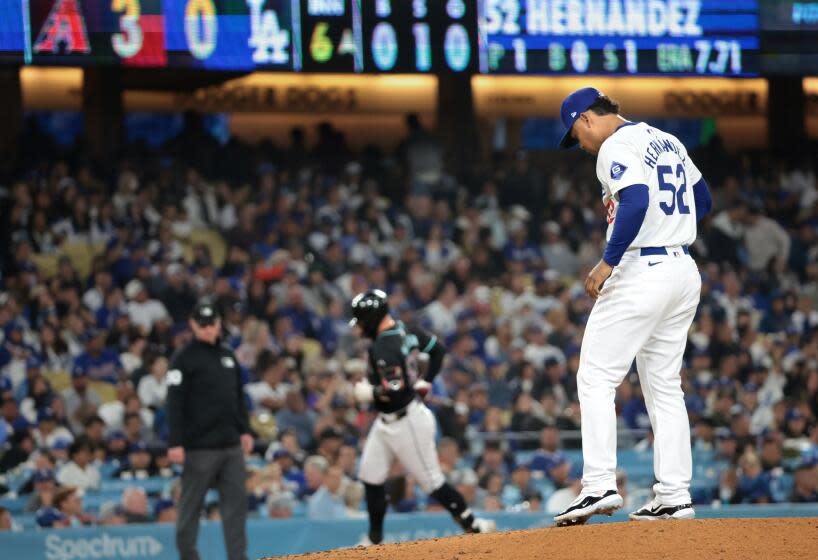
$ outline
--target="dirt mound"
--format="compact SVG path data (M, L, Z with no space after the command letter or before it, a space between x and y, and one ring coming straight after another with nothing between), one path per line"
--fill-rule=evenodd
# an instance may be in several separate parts
M586 559L705 560L795 559L814 560L818 557L818 518L777 519L721 519L663 522L636 522L593 524L576 527L551 528L480 535L473 535L332 551L287 557L305 560L388 560L397 559L430 560L510 559L515 560L551 559L558 560Z

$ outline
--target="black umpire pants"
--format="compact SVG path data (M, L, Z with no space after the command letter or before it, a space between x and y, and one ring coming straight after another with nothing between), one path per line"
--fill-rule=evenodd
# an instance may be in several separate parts
M200 560L196 546L200 517L205 496L209 488L214 487L219 491L219 506L228 560L247 560L246 533L247 503L245 484L246 473L243 453L240 446L222 449L202 449L186 450L182 478L182 488L176 528L176 543L181 560Z

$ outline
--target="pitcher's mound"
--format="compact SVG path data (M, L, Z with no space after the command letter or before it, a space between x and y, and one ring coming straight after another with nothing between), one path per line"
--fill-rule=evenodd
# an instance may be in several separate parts
M467 535L455 537L351 549L337 550L298 556L299 560L387 560L398 559L421 560L460 560L481 559L540 560L544 559L563 560L584 559L707 560L794 559L815 560L818 556L818 519L790 518L770 519L720 519L660 522L636 522L593 524L576 527L551 528L482 535Z

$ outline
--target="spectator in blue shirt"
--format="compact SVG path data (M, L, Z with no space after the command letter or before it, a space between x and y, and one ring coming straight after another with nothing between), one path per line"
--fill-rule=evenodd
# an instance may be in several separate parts
M511 406L513 398L513 393L507 379L507 375L508 365L503 361L489 356L485 361L486 367L488 371L488 385L489 405L503 409L507 409Z
M540 434L540 446L529 463L530 470L543 476L547 477L551 480L559 487L564 486L570 473L570 463L565 455L561 450L559 430L554 426L548 426L543 428Z
M743 455L739 462L740 468L740 474L737 487L737 499L742 503L768 503L772 502L772 492L770 482L770 477L768 473L763 472L760 460L754 453L750 452Z
M342 519L348 517L344 501L339 492L343 476L341 468L337 466L331 466L325 470L322 485L307 500L307 514L310 519Z
M298 391L294 391L289 392L285 398L285 405L276 415L276 426L281 431L292 429L296 432L298 440L300 446L304 448L310 447L313 437L313 428L315 420L315 413L307 408L303 395Z
M314 312L305 306L303 293L300 286L296 285L290 288L287 295L289 304L280 308L279 312L279 316L289 318L292 324L293 330L309 338L318 338L320 329L320 320Z
M818 503L818 460L811 460L802 462L796 469L794 475L794 479L792 501L798 503Z
M86 346L86 351L75 358L73 371L84 371L92 381L103 381L115 384L118 380L123 370L121 362L116 352L105 347L106 332L102 330L93 329L85 334Z

